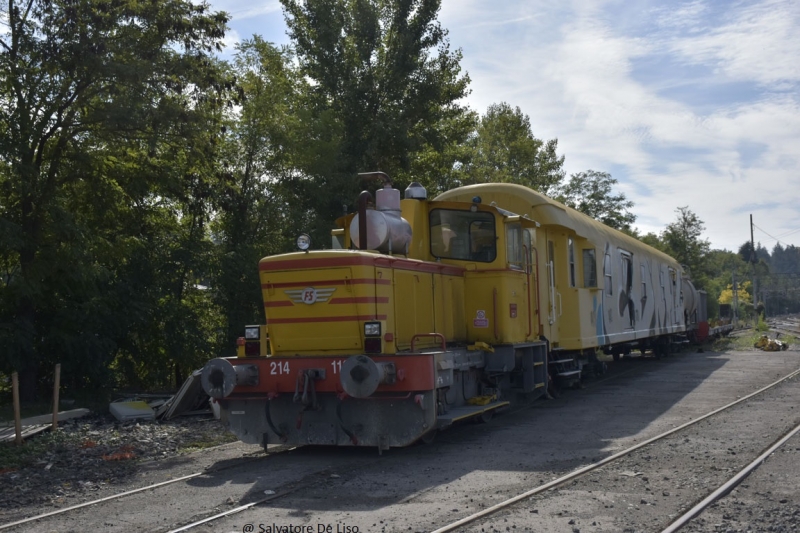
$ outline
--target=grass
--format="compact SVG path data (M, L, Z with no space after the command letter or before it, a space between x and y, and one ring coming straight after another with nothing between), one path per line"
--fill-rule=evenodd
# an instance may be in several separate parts
M196 451L237 441L237 437L231 433L226 431L221 431L221 432L212 436L206 435L204 439L185 444L185 445L178 449L178 453L190 453Z
M48 457L56 453L68 451L78 445L78 436L59 431L54 433L48 431L37 435L24 441L19 447L12 442L0 443L0 472L16 469L32 465L43 460L43 457Z
M714 341L712 348L715 351L724 351L735 350L742 351L754 349L754 345L761 337L764 333L757 331L751 334L739 336L731 336L723 337ZM797 337L789 335L783 335L778 339L783 343L791 345L797 343Z

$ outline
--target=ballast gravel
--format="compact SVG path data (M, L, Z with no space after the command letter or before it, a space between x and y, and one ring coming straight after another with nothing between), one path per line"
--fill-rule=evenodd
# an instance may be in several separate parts
M21 459L14 458L8 453L0 455L6 464L0 464L0 521L10 511L28 508L59 507L76 498L93 499L99 493L127 486L145 464L151 469L168 460L201 448L235 440L216 419L208 417L184 417L165 422L147 421L119 422L110 415L93 414L83 418L61 422L55 434L46 433L33 436L23 446L35 447L36 453L27 455ZM14 443L3 443L2 446L11 447Z

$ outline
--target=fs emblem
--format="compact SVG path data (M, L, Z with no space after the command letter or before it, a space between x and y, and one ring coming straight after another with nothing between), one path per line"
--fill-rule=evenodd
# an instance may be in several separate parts
M317 289L313 287L308 287L304 289L294 290L288 290L284 291L293 303L299 304L302 303L310 305L316 302L327 302L332 293L337 289L333 288L327 288Z

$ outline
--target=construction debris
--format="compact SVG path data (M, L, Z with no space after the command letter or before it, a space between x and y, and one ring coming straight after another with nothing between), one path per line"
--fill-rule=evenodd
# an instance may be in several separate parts
M27 418L21 420L22 432L22 438L24 439L44 431L52 427L52 414L47 414L38 416ZM13 421L8 422L0 421L0 442L9 442L15 440L15 430ZM58 419L59 422L75 418L80 418L89 414L89 410L82 408L58 412Z
M123 421L139 419L144 420L170 420L178 416L189 415L205 415L212 414L209 397L202 388L200 378L201 370L193 371L174 396L146 395L140 395L111 403L109 407L110 412L119 420Z
M169 420L179 415L202 414L210 414L209 397L202 388L200 376L203 370L196 370L190 374L178 392L164 404L161 408L157 410L157 417L161 418L165 420Z
M776 339L772 339L767 335L762 335L758 341L754 344L754 348L760 349L764 351L782 351L788 349L788 344Z
M120 401L112 402L109 406L110 413L119 421L140 420L155 420L155 413L153 409L147 402L140 400L134 400L132 401Z

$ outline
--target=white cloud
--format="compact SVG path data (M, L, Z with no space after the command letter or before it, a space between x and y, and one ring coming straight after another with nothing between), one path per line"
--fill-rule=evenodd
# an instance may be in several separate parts
M788 68L788 58L797 58L797 17L786 16L797 8L784 1L731 12L724 23L714 21L705 3L691 2L668 13L650 12L654 19L640 23L653 31L636 32L635 16L621 27L613 13L614 3L576 2L546 23L557 30L553 39L541 39L531 30L524 41L483 39L476 57L465 54L465 64L474 80L472 102L481 101L480 110L493 101L506 100L528 113L539 137L558 137L570 173L590 168L611 171L628 197L634 200L641 230L660 232L675 216L674 208L687 205L704 220L713 247L734 249L748 238L746 206L753 206L755 218L768 216L776 231L787 230L800 219L794 183L800 170L794 151L800 136L800 111L794 98L776 94L787 89L776 83L794 79L797 60ZM707 66L710 76L678 81L670 61L648 83L636 78L635 65L665 57L674 63ZM769 86L765 91L752 93L741 101L713 76L716 71L727 79ZM692 89L689 100L662 94L663 88L687 83ZM690 100L700 96L732 102L699 108ZM765 146L763 153L747 161L740 146ZM454 44L459 45L460 33L453 31Z
M703 34L675 41L672 46L672 50L683 57L687 62L714 66L716 72L730 79L770 84L787 80L800 81L800 39L796 38L800 23L800 3L793 1L769 1L760 4L752 5L735 12L733 20L714 28Z
M282 9L278 0L263 0L255 3L251 1L241 0L218 0L213 2L213 6L215 10L228 12L232 17L234 22L240 22L244 20L274 13Z
M529 115L536 135L547 140L557 136L568 174L590 169L612 172L622 190L634 203L641 230L658 232L675 219L675 208L688 205L705 222L713 248L735 249L749 237L749 215L752 211L757 224L775 236L797 230L800 219L800 157L796 148L800 143L800 37L800 1L778 0L715 3L701 0L671 3L663 9L646 0L573 0L569 2L518 0L444 0L439 20L450 32L451 46L464 49L463 65L473 81L467 103L482 114L490 104L505 101ZM250 4L229 0L214 6L234 13L248 13ZM268 2L263 9L279 10L278 2ZM786 238L800 245L800 232ZM281 40L266 34L267 40Z
M237 30L233 29L229 29L226 34L223 40L224 54L232 54L235 50L235 46L240 42L241 42L241 38Z

